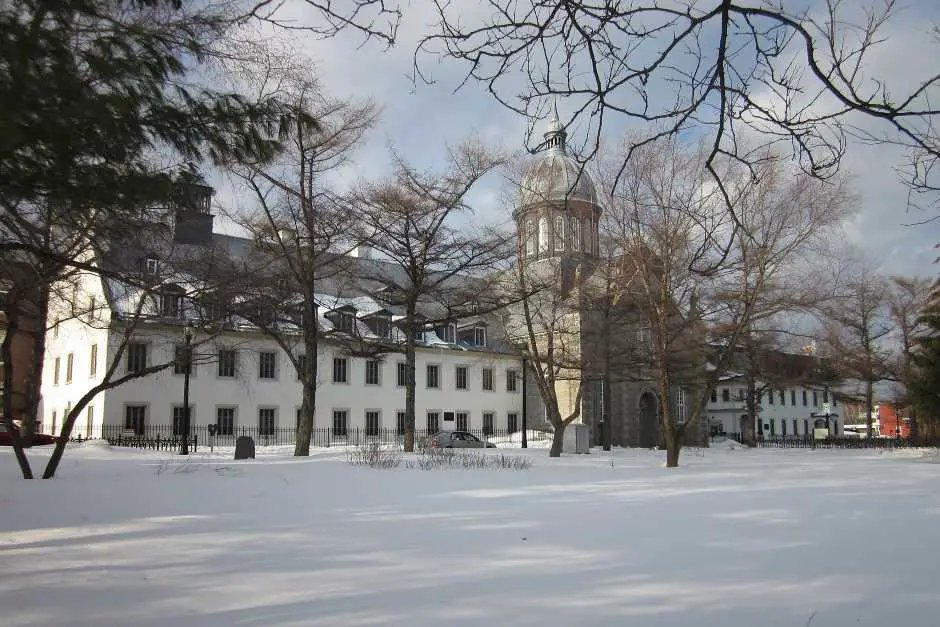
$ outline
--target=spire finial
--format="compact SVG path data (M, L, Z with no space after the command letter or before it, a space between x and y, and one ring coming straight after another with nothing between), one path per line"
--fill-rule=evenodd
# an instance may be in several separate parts
M557 97L553 104L553 118L549 121L547 130L543 135L545 139L547 148L565 152L565 145L566 133L563 126L560 121L557 104Z

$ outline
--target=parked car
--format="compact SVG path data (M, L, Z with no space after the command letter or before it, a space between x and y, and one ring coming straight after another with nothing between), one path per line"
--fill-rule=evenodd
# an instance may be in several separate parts
M450 448L496 448L495 444L480 439L471 433L463 431L441 431L428 437L425 446L429 448L441 449Z
M58 441L58 437L43 433L34 433L32 437L32 445L47 445L54 444ZM0 446L12 446L12 437L5 424L0 421ZM19 430L21 426L21 421L14 420L14 429Z

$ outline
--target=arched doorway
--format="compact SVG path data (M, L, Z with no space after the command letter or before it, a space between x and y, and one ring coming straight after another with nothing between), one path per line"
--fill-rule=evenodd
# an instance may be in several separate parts
M642 448L652 448L660 445L660 432L658 416L658 403L656 397L652 394L648 392L644 392L640 397L639 402L639 435L637 445Z

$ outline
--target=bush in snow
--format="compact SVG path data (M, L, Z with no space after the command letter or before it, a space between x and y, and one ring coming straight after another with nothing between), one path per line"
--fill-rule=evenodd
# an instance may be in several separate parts
M426 470L432 470L441 468L450 469L497 469L526 470L532 466L531 459L527 457L502 454L490 455L476 451L460 451L452 449L426 449L421 451L413 458L405 460L406 468Z
M346 456L347 463L359 466L367 466L371 468L388 469L395 468L399 466L401 462L401 453L397 450L387 450L381 444L376 442L362 445L347 449Z

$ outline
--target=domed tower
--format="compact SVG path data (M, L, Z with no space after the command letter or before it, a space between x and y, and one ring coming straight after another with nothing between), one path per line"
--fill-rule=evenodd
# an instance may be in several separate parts
M514 213L521 252L524 262L547 259L580 258L594 259L598 254L598 222L602 211L598 201L595 185L584 168L566 153L566 132L555 115L544 134L546 150L525 178L521 186L520 203Z

